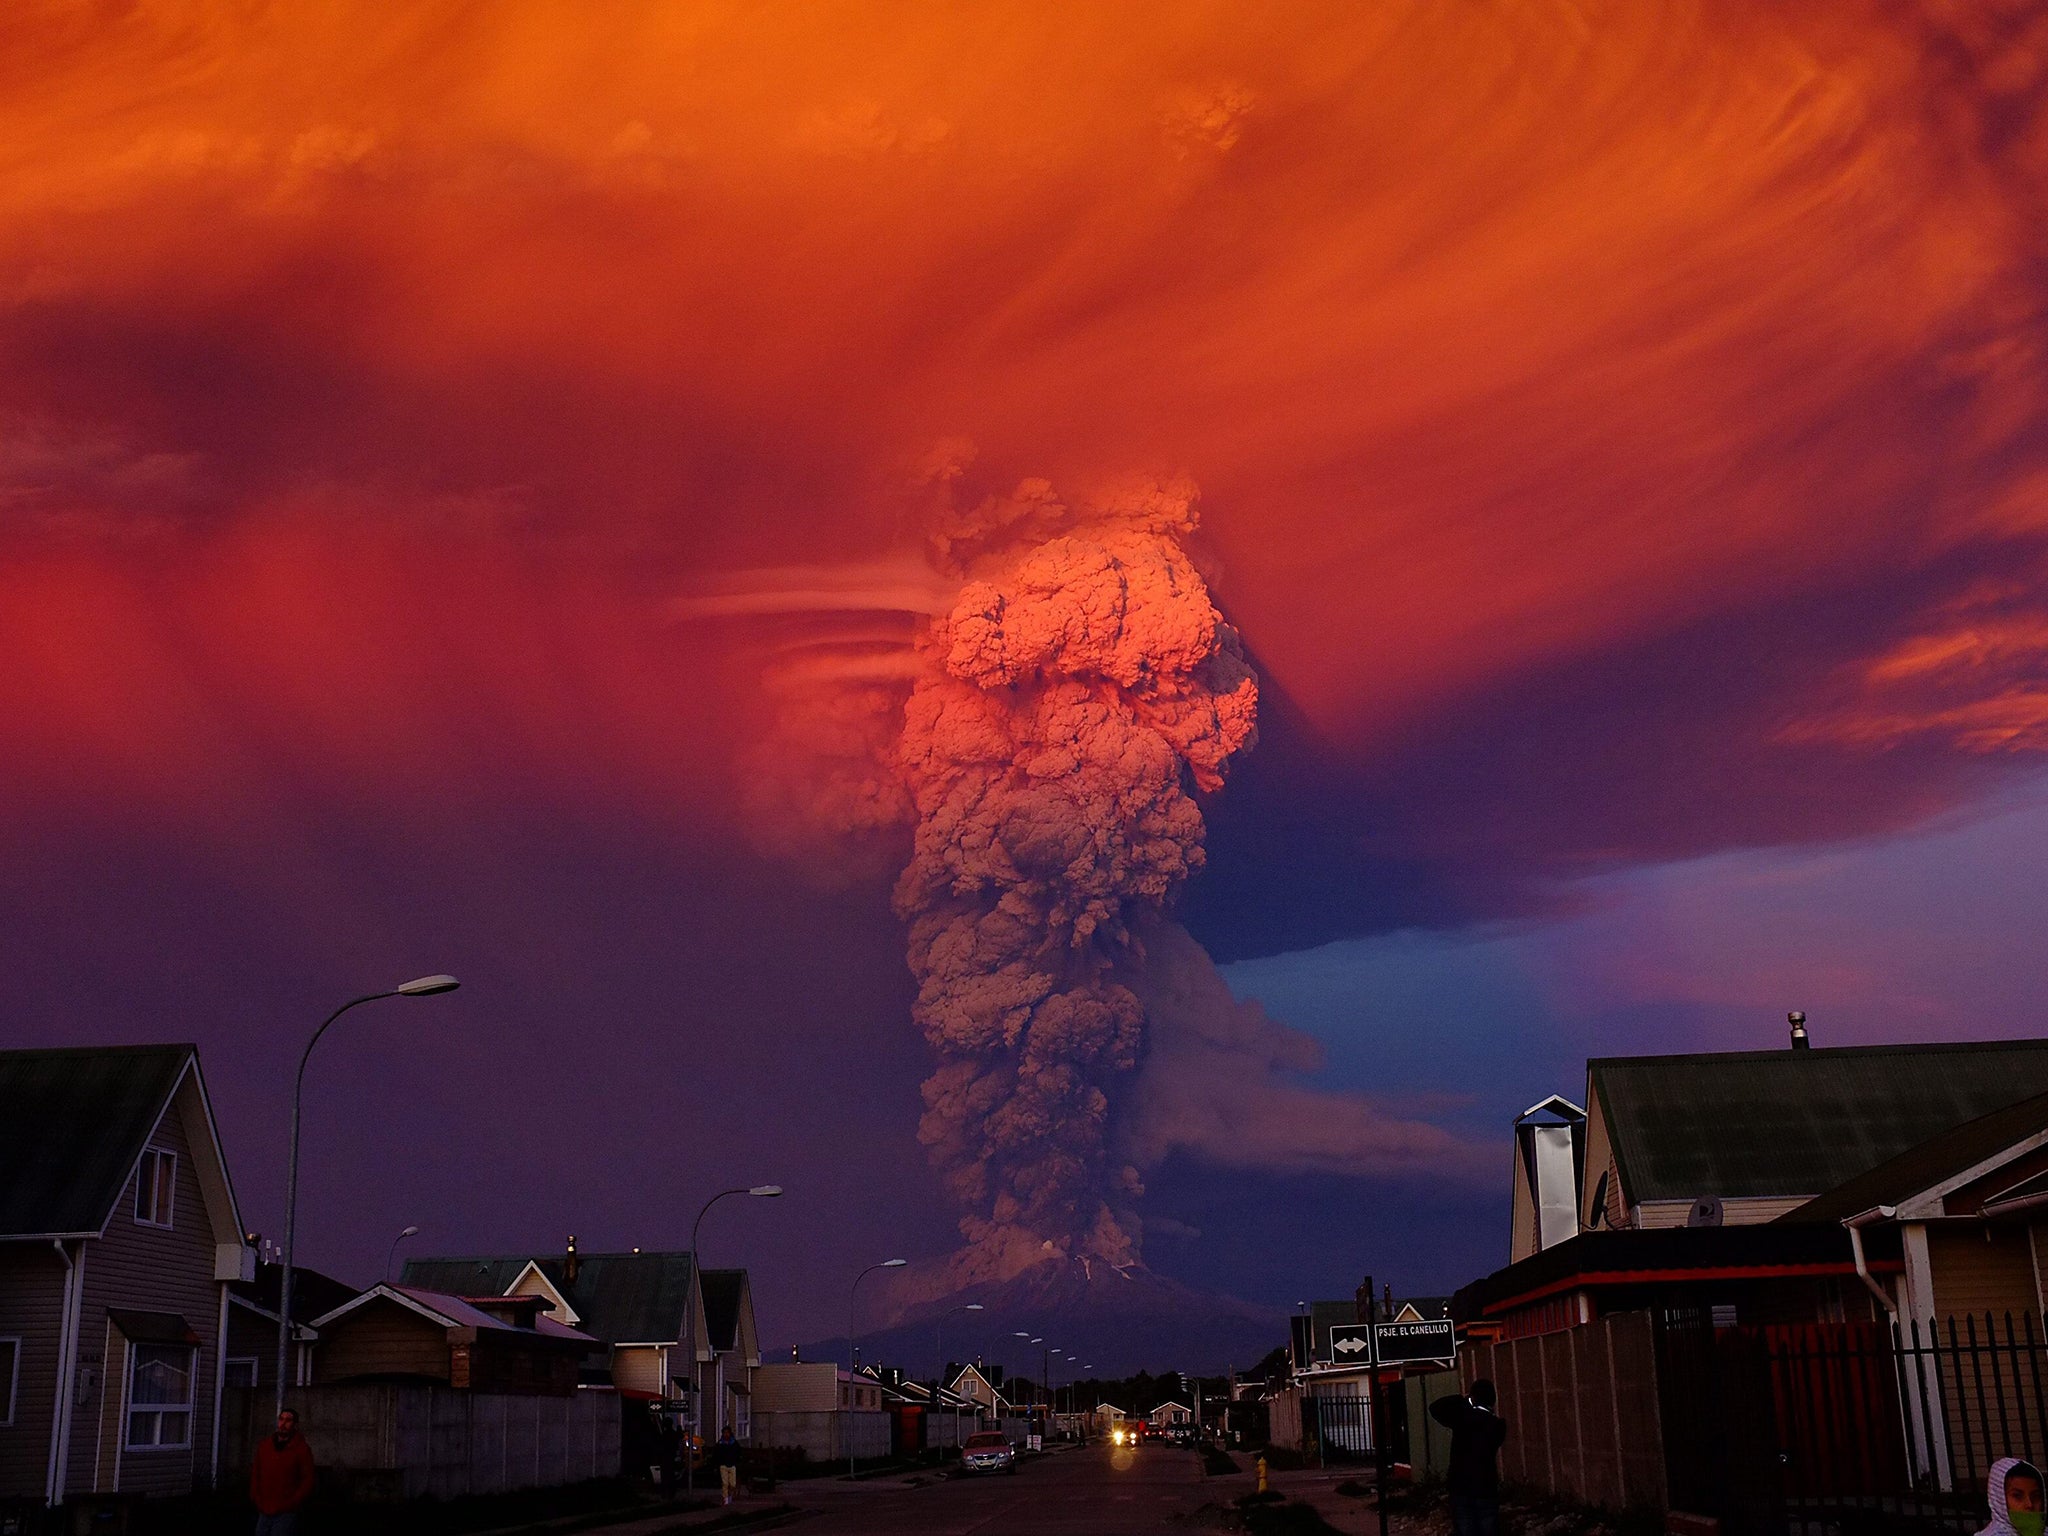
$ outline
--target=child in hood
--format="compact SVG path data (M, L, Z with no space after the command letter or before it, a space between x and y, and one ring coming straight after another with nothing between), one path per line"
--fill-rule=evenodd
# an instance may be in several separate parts
M2008 1457L1993 1463L1987 1483L1987 1494L1991 1519L1979 1536L2044 1536L2044 1508L2048 1508L2048 1485L2044 1485L2043 1474L2031 1464L2018 1458Z

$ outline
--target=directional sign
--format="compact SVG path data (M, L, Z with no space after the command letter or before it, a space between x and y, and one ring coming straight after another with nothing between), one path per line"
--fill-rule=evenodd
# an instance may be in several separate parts
M1340 1364L1366 1364L1372 1361L1372 1327L1366 1324L1335 1324L1328 1329L1332 1362Z
M1384 1364L1395 1364L1448 1361L1456 1359L1454 1325L1449 1319L1380 1324L1374 1328L1378 1360Z

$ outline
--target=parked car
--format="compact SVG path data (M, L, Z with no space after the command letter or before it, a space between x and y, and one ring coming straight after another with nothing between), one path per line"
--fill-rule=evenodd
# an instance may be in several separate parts
M971 1473L1014 1473L1016 1468L1016 1450L1001 1431L983 1431L970 1436L962 1450L962 1470Z

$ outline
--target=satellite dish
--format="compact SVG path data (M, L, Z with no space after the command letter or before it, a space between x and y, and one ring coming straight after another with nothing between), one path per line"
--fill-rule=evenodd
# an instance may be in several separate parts
M1591 1212L1587 1225L1587 1230L1595 1230L1602 1224L1605 1218L1609 1181L1609 1173L1603 1170L1596 1184L1591 1203Z
M1722 1200L1716 1196L1702 1196L1693 1200L1686 1222L1687 1227L1718 1227L1723 1225L1724 1215Z

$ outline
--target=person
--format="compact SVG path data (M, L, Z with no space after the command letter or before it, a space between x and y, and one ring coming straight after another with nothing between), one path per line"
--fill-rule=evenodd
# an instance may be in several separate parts
M298 1512L313 1492L315 1484L315 1465L309 1446L299 1431L297 1412L287 1407L278 1413L274 1435L258 1442L250 1469L250 1497L257 1510L256 1536L293 1536L298 1528Z
M1490 1379L1474 1380L1465 1396L1446 1397L1431 1405L1431 1416L1451 1430L1452 1440L1447 1485L1451 1506L1453 1536L1499 1536L1499 1477L1497 1457L1508 1430L1496 1410L1496 1391Z
M1994 1462L1986 1481L1990 1520L1979 1536L2043 1536L2044 1511L2048 1511L2048 1482L2037 1468L2022 1459L2007 1457Z
M723 1504L730 1505L736 1493L740 1458L740 1448L731 1427L727 1425L715 1445L712 1459L718 1467Z

